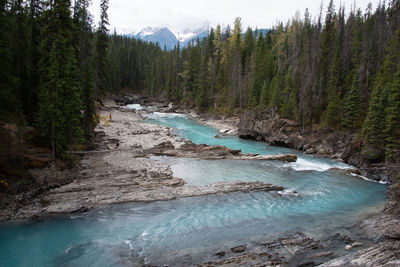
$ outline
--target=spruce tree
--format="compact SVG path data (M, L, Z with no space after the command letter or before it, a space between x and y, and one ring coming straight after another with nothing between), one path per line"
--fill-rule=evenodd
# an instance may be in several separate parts
M228 39L229 43L229 56L231 61L230 84L231 99L230 104L230 108L234 108L238 107L241 103L241 99L242 73L242 65L240 52L241 48L242 32L242 25L241 18L237 17L234 22L234 28L232 32L232 36Z
M325 24L321 35L320 48L320 52L318 62L318 76L319 80L317 96L318 98L317 108L316 112L321 114L323 110L327 104L328 94L328 88L330 69L334 54L335 38L335 28L334 30L336 16L335 11L333 0L330 0L327 11L325 20ZM335 95L332 99L336 99Z
M250 108L257 107L260 102L260 95L262 90L263 82L264 78L265 80L263 68L265 48L263 36L261 32L258 36L256 45L255 58L255 75L254 82L253 86L250 91L249 102L249 104L248 104Z
M340 49L341 51L341 41L339 41L337 45L336 52L333 60L333 64L330 73L330 78L328 86L328 104L325 112L323 120L327 127L336 128L340 125L341 113L341 97L340 97L342 89L342 73L341 54Z
M269 91L269 106L274 108L277 109L280 107L281 101L280 102L281 97L280 92L279 77L277 74L272 80L270 84Z
M47 12L48 24L41 32L43 42L41 48L51 48L47 51L42 50L42 54L49 55L42 58L41 63L41 76L40 91L39 128L51 147L53 157L66 157L65 151L73 148L82 143L83 138L81 121L82 117L80 112L81 108L79 76L77 72L79 68L75 58L75 52L72 43L72 32L73 26L70 9L70 0L56 1Z
M388 99L388 105L386 109L386 125L385 129L386 139L386 157L389 159L398 159L400 155L400 65L399 63L397 72L394 76L392 81L389 86Z
M259 106L262 108L266 108L269 104L269 95L268 84L265 80L263 83L263 85L261 91L260 98L260 102Z
M184 70L183 75L184 82L183 83L185 90L188 94L186 97L187 99L196 100L196 95L200 88L200 83L201 61L201 51L198 43L195 47L189 47L189 57Z
M280 112L281 116L285 118L294 120L297 119L297 109L296 92L295 87L293 81L289 75L285 78L284 100L283 100L280 108Z
M369 106L367 116L363 124L362 132L365 144L366 144L363 150L363 154L374 159L381 157L383 153L383 148L385 145L385 140L390 136L386 136L389 130L386 124L388 119L385 110L388 106L388 98L392 91L390 88L395 81L393 81L393 73L397 72L398 67L400 60L400 29L393 36L388 45L385 52L386 56L384 61L375 80L373 91L369 102Z
M109 24L107 10L108 12L108 0L101 0L100 6L101 8L100 20L97 32L96 48L95 61L96 68L95 73L95 87L94 96L97 101L106 93L108 89L107 87L109 74L108 67L107 53L108 51L108 26Z
M352 75L354 76L352 85L350 90L346 94L343 101L343 115L341 127L352 130L357 129L361 126L360 123L360 118L361 114L360 107L361 100L360 95L360 86L359 79L358 75Z
M362 134L363 134L365 145L363 148L363 155L371 159L377 159L382 156L384 144L386 136L384 134L386 118L385 109L387 106L387 87L383 87L380 84L375 87L370 100L367 116L363 124Z
M74 40L76 59L79 65L79 82L81 85L81 97L84 109L83 116L83 130L85 139L89 144L93 139L93 131L96 125L97 120L97 116L94 98L93 59L93 54L92 37L93 37L91 25L92 23L92 19L88 9L90 5L90 1L86 0L77 0L75 2L73 19L75 27L74 36Z
M13 66L12 61L12 50L10 44L11 35L10 37L11 27L10 22L8 18L7 9L9 8L8 1L4 0L0 0L0 66L0 118L5 119L15 112L18 104L16 96L17 92L17 84L18 80L14 75L10 66Z

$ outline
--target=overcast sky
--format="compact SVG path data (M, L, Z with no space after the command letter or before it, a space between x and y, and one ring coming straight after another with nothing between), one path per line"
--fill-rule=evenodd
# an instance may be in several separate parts
M111 28L116 28L119 33L128 31L133 31L148 26L154 26L168 25L178 31L188 27L208 21L212 26L232 24L235 17L241 17L244 28L248 26L262 28L268 28L274 25L278 20L285 22L295 15L296 11L300 11L301 15L304 15L304 10L308 7L313 17L318 15L321 4L321 0L198 0L194 1L190 0L109 0L109 16ZM367 6L370 1L375 9L379 0L357 0L356 5L364 11ZM94 16L96 24L99 18L99 4L100 0L93 0L93 4L91 8L91 12ZM356 1L352 0L338 0L334 2L337 9L341 3L345 5L348 12ZM324 13L329 0L323 0L324 8Z

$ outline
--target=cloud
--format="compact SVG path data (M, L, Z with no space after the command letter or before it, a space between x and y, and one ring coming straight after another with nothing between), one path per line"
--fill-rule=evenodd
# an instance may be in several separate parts
M307 6L314 17L318 15L321 4L321 0L305 0L301 1L287 0L249 0L245 1L241 0L204 0L198 1L186 0L143 0L139 1L125 0L110 0L109 15L111 27L116 29L120 32L124 30L131 31L148 26L168 25L173 28L178 30L204 22L208 21L214 26L218 24L232 24L235 17L242 17L243 27L252 26L250 27L267 28L273 26L277 21L281 21L285 22L296 14L296 10L303 14ZM100 0L93 0L91 11L94 16L95 21L98 21L99 15L99 4ZM366 0L357 0L357 6L364 10L369 2L372 2L375 8L379 0L370 1ZM354 4L354 0L342 0L335 3L337 9L341 3L346 6L346 10L350 10L351 6ZM324 1L324 13L329 0Z

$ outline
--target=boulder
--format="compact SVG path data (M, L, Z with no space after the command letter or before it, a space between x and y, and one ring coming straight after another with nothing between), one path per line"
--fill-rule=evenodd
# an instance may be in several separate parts
M285 144L287 138L291 133L299 132L300 126L297 122L281 118L276 110L272 108L268 108L265 110L260 112L252 110L248 110L241 114L238 127L238 133L239 137L250 139L265 139L268 143L275 144Z
M387 228L385 231L385 236L391 239L399 240L400 238L400 225L392 225L388 227Z
M314 148L310 148L304 151L306 152L304 153L309 154L315 154L317 152Z
M350 251L353 247L350 245L346 245L345 247L345 251L346 250Z
M231 251L235 253L240 253L245 251L246 250L246 246L240 245L242 246L236 246L238 247L231 248Z
M215 255L219 257L222 257L226 255L226 252L225 251L221 251L214 254Z

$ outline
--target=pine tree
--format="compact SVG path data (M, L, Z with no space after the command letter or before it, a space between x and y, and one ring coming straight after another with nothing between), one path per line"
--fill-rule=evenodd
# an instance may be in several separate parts
M389 88L388 105L386 111L386 125L385 129L386 139L386 158L391 159L399 158L400 154L400 63L398 69L396 73L393 78L393 81L390 83Z
M264 82L261 90L260 101L259 107L264 108L268 106L269 104L269 95L268 84L265 80Z
M362 132L366 145L364 146L362 151L363 155L371 159L377 159L382 156L383 152L384 143L386 136L384 135L385 123L386 122L385 109L388 103L387 95L387 91L386 87L382 87L378 84L374 89L370 101L367 116L363 124Z
M262 33L258 35L256 46L255 57L255 74L254 83L252 89L250 90L249 103L250 104L248 104L250 108L257 107L260 102L260 96L262 89L263 84L263 80L265 79L263 70L264 64L263 65L264 61L265 46L264 39Z
M331 128L335 128L336 129L340 124L341 116L340 118L341 102L339 95L339 92L331 91L330 94L328 105L325 114L324 121L325 125Z
M24 4L22 0L12 1L10 13L14 19L13 24L13 30L12 34L11 45L13 49L13 61L12 65L14 70L14 76L18 77L17 90L17 94L16 96L18 104L18 109L24 107L28 108L30 103L32 99L29 99L30 91L28 78L29 76L28 64L29 66L28 57L28 50L26 46L26 41L24 41L28 39L28 29L27 24L28 18L26 10ZM21 123L24 119L24 116L21 113L20 116Z
M341 97L340 97L342 89L343 83L343 77L342 79L343 71L341 53L342 38L340 36L337 42L335 55L334 56L332 67L330 73L330 79L328 85L328 104L324 116L323 120L327 127L336 128L340 125L341 113Z
M280 90L279 77L277 74L272 80L270 84L269 91L270 92L269 99L269 106L277 109L279 108L281 103L280 98Z
M186 61L185 69L183 73L183 77L184 81L183 83L185 90L188 94L186 97L186 100L192 99L190 100L196 99L196 95L199 90L200 86L200 81L201 59L201 54L200 48L198 43L195 47L190 47L189 52L189 57L187 63Z
M93 131L96 125L97 119L97 115L94 98L93 60L92 31L91 25L92 23L92 19L88 11L91 2L87 0L76 0L74 8L74 15L73 19L75 27L74 36L76 59L79 65L79 82L82 88L81 93L81 98L83 101L84 110L83 115L83 130L85 139L89 143L93 141Z
M15 36L21 36L20 33L23 32L23 21L26 15L18 13L23 11L21 1L8 3L8 1L0 1L0 55L0 118L9 121L16 123L17 129L17 143L19 152L23 152L23 134L25 130L26 123L24 114L23 113L23 106L21 102L22 96L21 78L25 81L26 77L21 75L26 74L26 63L23 52L20 48L21 41L17 41ZM13 21L9 17L17 17L17 19Z
M281 116L285 118L294 120L297 119L297 109L296 92L293 81L289 75L288 75L285 80L284 98L285 98L282 103L280 108L280 112Z
M43 4L41 0L30 0L29 8L28 31L28 49L27 56L28 56L27 63L28 74L27 81L27 91L24 95L22 100L24 107L23 107L25 116L30 124L35 124L35 116L39 110L38 99L39 84L40 80L39 67L39 63L41 55L40 52L40 22L43 9Z
M72 43L72 32L73 26L70 9L70 0L56 1L47 12L48 21L48 25L42 29L42 48L50 48L48 52L48 56L43 57L41 61L41 74L40 93L39 128L43 136L48 140L53 152L53 157L65 157L65 151L74 147L82 142L81 108L79 79L77 71L78 67L75 57L75 53ZM45 50L41 53L47 54Z
M232 32L232 36L228 39L230 47L229 48L229 56L231 60L232 64L231 66L230 92L232 92L232 97L230 105L231 108L235 108L240 105L242 80L241 78L242 74L242 68L240 51L242 30L242 25L241 18L237 17L234 22L234 28Z
M107 28L109 24L107 10L108 12L108 0L102 0L100 4L101 9L100 20L99 26L97 32L96 50L95 61L96 66L95 79L95 87L94 96L96 100L97 100L107 92L108 88L108 79L109 75L108 66L107 54L108 46L108 34L109 30Z
M11 66L12 66L12 52L10 45L10 38L11 26L7 17L8 1L4 0L0 0L0 65L0 117L4 118L8 117L15 112L18 104L16 96L17 90L17 78L13 75Z
M322 32L320 46L320 53L318 62L319 76L318 92L317 93L318 100L316 112L316 116L322 113L323 110L327 104L328 94L329 96L328 90L329 74L334 54L335 37L334 24L336 15L333 0L330 0L327 11L325 20L325 24ZM335 95L332 99L336 99Z
M359 79L358 75L354 75L353 82L350 90L346 94L343 101L343 110L344 108L343 118L341 123L342 127L348 129L352 130L360 128L360 118L361 114L360 107L361 100L360 95L360 86Z
M369 106L367 116L363 124L362 132L366 146L363 149L363 154L369 158L376 159L382 156L383 152L382 148L385 146L385 140L390 136L387 136L388 131L390 131L386 124L388 120L385 110L388 106L389 102L388 98L391 93L391 84L396 84L393 80L393 73L397 72L398 67L400 60L400 29L393 36L386 48L385 59L376 78L372 94L369 102Z

